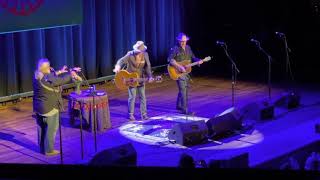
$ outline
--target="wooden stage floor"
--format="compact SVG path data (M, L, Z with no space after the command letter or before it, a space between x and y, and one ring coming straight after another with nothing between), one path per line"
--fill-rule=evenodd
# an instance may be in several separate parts
M197 160L209 160L215 158L221 158L235 154L249 152L249 162L252 167L291 151L320 138L314 131L314 124L320 120L320 92L312 88L300 88L302 107L290 112L284 109L276 109L275 119L261 122L257 121L247 121L254 125L253 129L243 134L224 139L219 142L212 142L187 148L182 146L165 143L165 139L160 134L167 132L165 128L157 133L144 133L151 127L159 127L163 123L185 117L178 114L175 109L175 104L177 89L175 82L167 79L162 83L147 85L146 91L148 103L148 111L152 121L129 123L127 119L127 91L120 92L109 82L98 87L108 92L110 105L112 128L103 133L99 133L97 139L99 151L129 142L133 144L138 153L138 166L177 166L180 154L185 152L191 155ZM60 156L47 157L38 153L36 124L32 116L32 99L25 99L14 105L9 104L0 108L0 163L27 163L56 164L60 163ZM189 102L192 111L197 112L191 120L209 118L231 107L231 84L229 80L201 77L203 78L194 78L191 87ZM90 132L84 131L85 159L81 160L80 147L80 135L79 128L69 126L68 113L62 113L63 123L62 127L64 155L64 164L76 164L85 163L95 155L93 136ZM248 82L238 82L236 88L236 105L240 107L251 102L262 100L267 97L267 87L263 84ZM281 88L273 88L272 97L279 97L285 90ZM57 134L56 148L59 149L59 138ZM138 103L135 114L139 115ZM148 128L143 133L144 128Z

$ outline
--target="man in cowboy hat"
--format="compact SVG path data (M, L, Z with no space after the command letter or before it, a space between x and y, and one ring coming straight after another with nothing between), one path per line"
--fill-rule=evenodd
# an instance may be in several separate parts
M147 51L147 45L146 47L143 41L137 41L135 45L133 46L133 50L128 52L126 55L118 60L113 71L117 74L119 72L122 66L127 65L126 69L129 73L136 72L138 73L140 77L147 77L151 83L151 81L153 81L151 69L151 65ZM134 114L136 94L138 93L138 94L140 98L140 108L141 116L142 120L146 120L150 118L147 115L146 99L145 92L145 84L143 83L139 83L141 84L137 87L129 87L128 90L129 97L128 98L128 102L129 120L134 122L135 118Z
M191 49L187 44L188 40L190 39L187 35L183 33L179 33L177 37L176 38L177 42L176 46L172 48L168 58L168 62L177 69L181 72L186 72L186 69L181 65L177 63L187 60L192 61L199 61L199 65L203 63L202 59L196 58ZM177 84L179 91L177 98L176 107L176 109L180 111L184 114L192 114L192 113L188 111L187 97L188 95L188 83L190 79L190 75L185 75L177 80Z

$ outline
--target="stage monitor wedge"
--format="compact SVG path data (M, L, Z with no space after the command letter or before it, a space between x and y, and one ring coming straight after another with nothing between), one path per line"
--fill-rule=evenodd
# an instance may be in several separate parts
M229 133L231 133L241 129L242 127L242 121L241 114L238 109L234 108L236 107L232 107L230 108L210 119L206 122L206 124L208 128L209 136L214 139L220 136L223 136Z
M168 139L173 142L184 146L191 146L201 144L207 142L208 130L205 121L192 121L190 122L184 123L180 123L173 126L168 135Z
M105 166L128 167L126 166L135 167L137 164L137 153L134 147L131 143L127 143L119 146L104 150L98 153L90 160L89 165L92 166Z
M300 105L300 100L301 98L300 93L294 91L290 91L283 94L282 96L275 99L274 104L277 107L286 107L288 109L294 109L299 107Z
M240 109L242 115L244 119L259 120L269 120L274 119L274 107L273 103L268 101L269 100L262 100L264 101L259 101L251 103L250 103L246 105Z
M73 25L77 25L82 23L83 17L82 0L22 0L0 0L0 34L6 33L23 31L40 29Z

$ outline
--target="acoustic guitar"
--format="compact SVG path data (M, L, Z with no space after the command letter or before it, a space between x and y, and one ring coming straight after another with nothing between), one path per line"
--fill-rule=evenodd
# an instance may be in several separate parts
M150 80L147 78L140 78L138 73L134 72L135 73L129 73L129 72L125 70L122 70L117 73L116 73L115 77L114 82L116 86L119 90L124 90L128 88L129 87L135 87L140 86L138 85L143 82L147 82ZM153 82L158 83L162 82L162 77L160 76L156 76Z
M177 62L178 64L183 66L186 70L186 72L185 73L181 72L175 67L170 64L169 64L167 68L168 70L169 75L172 80L178 80L179 78L188 74L192 71L192 67L196 65L199 65L199 62L197 62L191 63L190 60L184 60L186 61ZM204 60L203 58L203 62L207 62L211 60L212 58L208 56Z

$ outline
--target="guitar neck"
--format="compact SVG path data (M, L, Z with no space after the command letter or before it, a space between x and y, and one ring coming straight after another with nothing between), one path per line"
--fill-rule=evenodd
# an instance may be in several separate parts
M133 79L133 81L144 82L148 81L148 78L129 78L124 80L128 81L132 81Z
M188 68L199 64L198 63L198 62L194 62L185 66Z
M196 65L200 65L199 64L198 60L197 62L196 62L191 63L185 66L188 68L189 68ZM206 62L211 60L211 57L206 57L206 58L202 60L202 62Z

